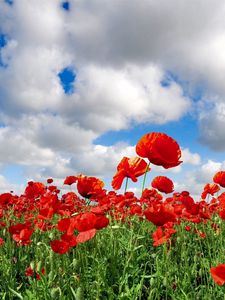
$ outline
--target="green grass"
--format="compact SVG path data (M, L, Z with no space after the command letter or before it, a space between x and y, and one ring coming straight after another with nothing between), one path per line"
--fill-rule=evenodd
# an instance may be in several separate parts
M61 255L53 252L49 245L50 241L58 237L58 233L55 229L48 232L35 231L32 237L32 245L17 247L5 228L1 229L1 236L6 242L0 249L0 299L63 299L86 299L94 300L113 299L124 300L147 299L151 300L170 299L176 300L189 299L206 299L225 299L224 288L215 284L210 275L210 267L225 262L225 223L216 216L215 221L220 227L220 234L211 228L211 220L206 224L193 224L186 222L176 225L177 233L172 236L171 242L157 247L153 247L152 234L157 227L145 220L141 221L138 217L132 217L130 222L111 222L108 227L98 231L96 236L91 240L78 245L67 253ZM25 269L31 264L37 266L39 272L43 266L47 272L39 280L25 276ZM206 238L202 238L192 231L188 232L183 228L188 224L199 230L204 231Z

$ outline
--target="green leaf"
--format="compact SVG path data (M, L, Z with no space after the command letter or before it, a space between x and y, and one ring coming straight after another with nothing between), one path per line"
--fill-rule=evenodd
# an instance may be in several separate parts
M70 286L71 291L75 299L76 299L76 293L72 287Z
M11 288L9 286L9 290L20 299L22 299L23 300L23 296L22 295Z

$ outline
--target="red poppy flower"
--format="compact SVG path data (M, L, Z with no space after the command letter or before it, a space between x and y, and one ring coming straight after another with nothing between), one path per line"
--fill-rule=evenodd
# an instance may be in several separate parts
M158 176L153 179L151 184L153 188L155 188L161 192L168 193L169 193L173 192L174 188L173 182L168 177L164 176Z
M41 277L39 273L35 272L31 266L30 266L26 268L25 271L25 276L29 277L33 277L34 278L36 274L36 279L39 280L41 279ZM41 270L41 274L44 275L45 275L45 270L43 267Z
M49 222L45 222L43 219L39 221L37 220L34 221L35 225L35 228L37 228L41 230L42 231L47 231L52 229L55 228L55 224L54 226L53 224Z
M137 181L137 177L138 177L144 174L145 172L150 170L150 168L149 167L147 171L148 164L141 158L137 157L132 158L124 157L123 158L117 167L117 172L114 176L112 182L112 187L116 190L120 189L120 188L125 177L131 178L132 181L135 182Z
M52 207L45 207L47 208L43 208L39 210L39 214L38 217L39 219L43 219L48 220L52 218L53 216L54 211Z
M219 206L224 209L225 207L225 192L224 192L220 194L217 199L219 202ZM212 204L212 201L211 202Z
M96 223L97 219L96 215L95 214L90 212L85 212L87 213L81 213L78 215L74 217L75 221L74 225L77 230L80 231L80 232L89 230L95 228Z
M220 190L220 187L216 184L211 184L207 183L204 187L204 191L202 193L201 198L204 199L205 199L208 194L209 194L213 196L214 194Z
M211 275L216 284L221 285L223 285L225 282L225 264L221 264L215 267L212 267L210 270Z
M199 212L199 204L194 202L194 199L190 196L188 191L185 191L181 192L181 194L179 198L179 202L180 200L181 202L185 207L188 213L192 214L193 215L197 215Z
M225 220L225 209L222 209L219 213L220 218L223 220Z
M3 246L5 242L4 239L0 238L0 246Z
M4 193L0 195L0 205L5 205L10 202L10 201L13 197L11 193Z
M50 185L49 187L48 185L48 190L53 193L53 192L58 193L61 191L56 188L58 187L54 185Z
M50 245L53 251L60 254L63 254L69 251L70 248L69 243L63 240L55 240L50 242Z
M155 247L167 242L170 239L171 235L176 233L177 231L175 229L171 228L163 228L163 230L161 226L159 226L152 235L153 241L154 241L153 246L155 246Z
M50 184L54 181L53 180L52 178L48 178L47 181L48 184Z
M77 177L75 176L67 176L64 181L64 184L67 185L71 185L77 181Z
M30 222L28 221L24 223L18 223L14 225L9 226L9 229L8 229L12 237L18 244L19 245L29 245L31 242L30 238L33 233L34 230L30 227Z
M28 228L28 224L26 223L17 223L17 224L9 226L9 229L8 229L11 235L15 234L19 234L22 230Z
M92 207L91 207L90 211L95 214L98 215L104 215L107 210L105 207L101 206L94 206Z
M214 182L220 185L220 186L225 188L225 171L220 171L218 172L214 175L213 180Z
M146 187L142 193L142 198L141 196L140 202L145 202L154 201L154 200L158 202L161 202L159 201L163 200L163 196L159 193L158 192L156 189L147 189Z
M146 215L147 220L151 221L154 224L158 226L161 226L168 222L176 222L176 217L177 217L174 211L174 208L170 205L162 203L157 203L159 204L153 204L151 207L147 208L144 212L145 217Z
M25 276L30 277L32 277L34 274L34 272L31 266L30 266L26 268L25 272Z
M57 229L61 231L66 232L67 235L73 235L75 228L75 224L76 222L74 218L65 218L58 221L57 228Z
M97 196L97 195L102 193L103 192L102 188L104 187L104 182L99 179L95 177L90 177L82 175L79 175L77 178L77 189L80 195L84 197L85 198L89 198L93 196Z
M169 238L169 236L165 234L164 233L161 226L159 226L152 235L153 241L154 241L153 246L158 246L166 242L167 242L167 241Z
M25 190L25 196L30 199L37 198L44 194L46 190L46 188L44 184L40 182L34 182L30 181L29 183L28 181L28 185Z
M192 227L188 225L186 225L185 228L186 231L191 231Z
M163 166L165 169L177 166L183 162L179 160L181 157L181 151L179 146L177 142L173 139L164 133L153 132L144 135L138 142L136 146L136 152L139 156L148 158L150 162L156 165Z
M107 227L109 223L109 219L104 215L97 215L96 217L95 228L99 230L100 229Z
M142 207L138 204L132 204L130 207L130 214L133 215L137 215L141 216L142 214Z
M75 235L68 235L65 233L61 235L61 240L68 242L70 247L75 247L77 244L77 239Z
M33 233L33 229L28 228L24 228L26 229L22 229L18 234L13 234L12 237L19 245L29 245L31 242L30 238Z

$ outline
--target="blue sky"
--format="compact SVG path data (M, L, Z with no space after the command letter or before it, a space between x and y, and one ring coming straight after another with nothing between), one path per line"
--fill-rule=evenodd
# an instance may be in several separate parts
M138 0L117 2L106 0L102 3L98 1L77 0L65 1L6 0L0 2L0 140L0 192L12 190L21 194L27 181L32 179L45 182L48 177L53 177L60 187L66 176L82 173L103 178L108 189L117 165L123 156L135 156L135 143L146 133L154 131L166 133L178 141L182 149L183 164L176 168L168 170L152 166L152 170L148 175L148 186L155 175L165 175L173 179L177 191L189 190L194 197L198 199L204 184L211 181L214 173L225 168L225 136L224 132L225 120L225 89L224 84L225 62L224 48L225 44L224 20L225 6L224 1L218 0L216 6L213 0L191 2L176 0L169 1ZM138 193L141 184L130 184L130 189Z

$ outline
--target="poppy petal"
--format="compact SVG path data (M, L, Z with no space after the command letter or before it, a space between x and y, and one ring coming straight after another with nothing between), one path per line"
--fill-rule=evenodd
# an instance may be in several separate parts
M93 238L96 234L96 229L89 229L91 230L84 231L79 233L76 240L77 240L77 243L83 243Z

